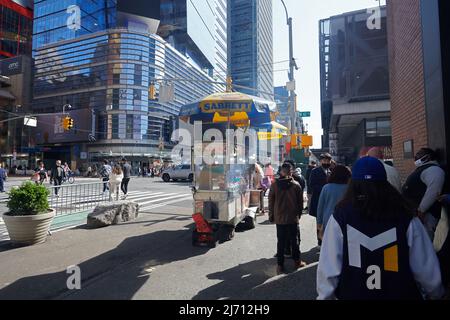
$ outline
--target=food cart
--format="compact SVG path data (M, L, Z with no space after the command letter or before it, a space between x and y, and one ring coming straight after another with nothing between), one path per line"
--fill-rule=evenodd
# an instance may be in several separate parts
M201 153L212 141L203 141L194 143L191 162L194 175L193 187L194 209L193 218L196 224L192 238L193 245L206 245L213 248L220 242L231 240L234 236L235 228L239 225L247 229L255 228L256 210L260 206L259 199L260 190L252 190L252 180L255 168L256 153L250 154L249 147L251 141L234 139L231 144L225 138L219 151L214 157L213 161L206 161ZM202 138L207 130L212 129L222 133L223 137L227 137L227 130L234 130L238 135L252 127L265 126L273 121L273 115L276 111L275 103L240 93L232 92L213 94L195 103L182 107L180 114L180 119L192 125L196 122L202 122Z

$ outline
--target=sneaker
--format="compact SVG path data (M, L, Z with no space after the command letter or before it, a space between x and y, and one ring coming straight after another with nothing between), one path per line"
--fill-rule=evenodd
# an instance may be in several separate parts
M303 268L307 266L307 263L303 261L295 261L294 264L295 269L299 269Z
M277 266L277 275L280 275L285 273L285 271L284 266Z

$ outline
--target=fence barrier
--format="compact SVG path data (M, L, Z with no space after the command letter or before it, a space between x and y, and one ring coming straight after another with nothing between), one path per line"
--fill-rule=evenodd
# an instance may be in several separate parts
M50 207L56 210L56 216L74 214L88 211L95 208L100 203L111 201L111 196L109 191L103 193L104 187L104 182L96 182L95 183L69 184L65 184L58 186L50 186L49 189L50 193L49 200Z

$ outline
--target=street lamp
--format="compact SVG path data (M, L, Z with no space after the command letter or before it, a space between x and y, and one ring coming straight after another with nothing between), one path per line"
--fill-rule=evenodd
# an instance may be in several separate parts
M63 107L63 114L65 114L65 108L68 107L66 108L70 109L73 107L69 104L65 104Z
M294 67L296 71L298 68L296 62L293 56L293 33L292 18L289 16L286 4L285 4L284 0L281 0L285 10L286 14L286 18L287 24L289 28L289 75L290 106L291 116L291 142L293 137L295 137L296 131L296 115L295 100L296 99L295 88Z

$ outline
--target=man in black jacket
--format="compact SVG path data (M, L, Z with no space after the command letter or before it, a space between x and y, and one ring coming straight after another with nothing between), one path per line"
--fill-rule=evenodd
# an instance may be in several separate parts
M63 181L65 177L65 173L64 169L61 164L61 161L59 160L56 161L56 166L52 169L51 174L51 180L52 180L55 187L55 196L58 197L59 197L58 193L60 188L57 186L61 186Z
M308 185L308 194L311 199L309 210L309 214L312 216L317 217L317 209L320 196L322 189L327 183L328 178L331 173L330 167L332 158L330 154L326 153L320 156L320 166L312 170ZM321 241L318 235L318 243L320 247Z

